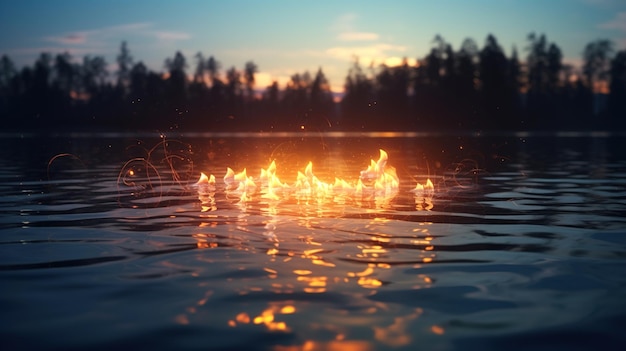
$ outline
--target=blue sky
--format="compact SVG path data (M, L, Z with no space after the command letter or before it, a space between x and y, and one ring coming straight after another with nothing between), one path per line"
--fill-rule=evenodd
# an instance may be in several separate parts
M223 71L232 66L242 69L246 61L253 60L259 67L258 88L262 88L276 78L282 86L293 73L308 71L313 73L321 66L335 91L341 89L354 56L359 56L363 65L370 62L394 64L404 57L414 60L425 56L430 49L433 37L438 33L457 50L464 38L473 38L481 48L488 33L494 34L508 55L515 44L521 57L525 57L526 38L529 32L545 33L550 41L560 46L568 63L579 64L584 45L593 40L603 38L612 40L618 50L626 49L626 0L483 0L329 1L323 0L314 2L258 0L201 1L181 0L177 1L143 0L124 1L66 0L45 1L27 0L14 1L0 0L0 54L8 54L18 66L31 65L41 52L58 53L68 51L79 61L85 55L104 55L112 72L116 69L115 58L122 40L126 40L135 60L145 62L151 70L162 71L164 60L179 50L186 56L191 74L195 63L193 57L199 50L207 57L212 55L221 63Z

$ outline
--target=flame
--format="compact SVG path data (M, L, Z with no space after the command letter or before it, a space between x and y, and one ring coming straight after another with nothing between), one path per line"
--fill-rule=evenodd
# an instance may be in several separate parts
M433 208L434 186L431 180L427 179L426 183L424 184L417 183L416 187L412 191L414 194L416 206L416 210L430 210Z
M217 209L215 199L215 186L216 180L214 175L207 176L205 173L201 173L200 179L194 184L197 188L198 198L201 202L202 206L202 212L213 211Z
M319 202L332 201L342 203L351 198L359 205L365 202L373 202L378 207L385 207L398 193L400 182L395 168L388 165L388 153L380 148L378 161L370 160L369 166L361 172L356 182L351 182L336 177L333 182L328 183L319 179L313 172L313 163L309 161L303 171L298 171L295 183L290 185L281 181L277 175L276 161L272 161L266 169L261 169L260 175L257 180L247 174L246 168L237 174L232 168L228 167L223 178L226 192L244 202L249 201L260 189L262 198L275 202L293 196L299 201L307 202L314 199ZM416 209L432 209L432 199L434 195L434 187L429 178L424 185L418 183L412 191L415 195L416 201ZM198 191L198 195L203 204L210 200L206 195L215 191L215 179L213 175L207 176L202 172L200 178L196 184Z

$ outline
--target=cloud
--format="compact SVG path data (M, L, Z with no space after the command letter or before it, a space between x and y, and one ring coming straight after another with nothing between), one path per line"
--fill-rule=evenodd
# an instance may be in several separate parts
M57 35L43 37L43 41L54 43L63 46L84 47L88 46L92 47L97 46L102 46L104 42L108 39L122 35L127 35L131 33L147 34L146 30L152 25L149 23L141 22L139 23L131 23L114 26L70 32Z
M375 41L379 39L379 34L371 32L364 31L360 31L355 29L355 23L358 17L358 15L354 13L348 13L338 17L333 23L330 28L333 32L337 33L336 38L341 41Z
M326 50L326 54L337 59L348 61L352 61L356 58L358 58L360 63L366 65L381 63L385 63L386 59L399 56L397 55L407 51L405 46L380 43L365 46L337 47L330 48Z
M113 26L103 28L104 31L108 31L112 32L117 31L135 31L144 29L148 28L152 26L152 24L147 22L139 22L135 23L131 23Z
M357 45L355 46L345 45L333 47L326 49L324 53L327 56L344 61L354 61L357 57L360 64L365 66L383 64L390 66L397 66L402 64L404 59L402 56L408 50L405 46L386 43L380 41L380 34L373 32L356 30L354 25L359 15L352 13L348 13L337 18L331 27L331 29L338 33L336 39L343 42L371 42L365 45ZM415 60L410 59L408 64L414 64Z
M616 30L626 32L626 12L620 12L616 14L615 18L606 22L599 24L598 28Z
M338 35L337 39L341 40L342 41L373 41L378 40L379 36L378 34L370 32L343 32Z
M154 24L146 22L139 22L135 23L130 23L100 28L77 31L54 36L49 36L44 38L45 41L56 43L62 45L72 45L76 46L87 45L100 45L112 38L124 38L130 35L138 35L146 37L151 37L163 41L172 41L187 40L192 37L189 33L177 31L159 30L154 29Z
M354 13L348 13L338 17L331 26L331 30L335 32L350 32L354 30L354 23L358 17L358 15Z
M173 31L155 31L154 34L157 39L162 40L172 41L183 40L187 40L191 38L191 36L189 33Z
M74 32L76 33L71 33L61 36L52 36L43 38L47 41L65 45L78 45L86 43L88 35L86 32Z
M606 22L599 24L598 27L602 29L612 30L620 32L620 38L615 38L616 43L618 48L626 47L626 11L622 11L617 13L614 18Z

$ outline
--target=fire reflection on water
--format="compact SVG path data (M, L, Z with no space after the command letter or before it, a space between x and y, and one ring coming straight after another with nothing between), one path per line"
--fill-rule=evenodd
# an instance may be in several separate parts
M398 308L393 304L380 302L368 299L386 286L384 273L402 262L394 262L392 235L384 232L386 218L372 218L366 226L371 233L367 241L362 240L342 242L346 254L338 258L335 246L337 242L315 239L313 235L296 235L281 230L281 221L268 210L265 214L264 226L261 234L268 245L265 251L250 254L262 255L267 259L259 261L259 268L265 273L264 277L237 284L234 292L241 296L252 296L263 293L272 293L277 299L270 298L261 309L257 304L244 304L242 310L233 312L222 321L228 328L260 328L266 332L294 334L305 339L297 345L283 346L276 349L293 350L341 349L370 350L375 349L375 344L363 340L363 332L370 333L368 338L385 345L394 347L407 345L414 341L412 337L416 322L423 313L421 308L399 311L389 318L387 311ZM414 267L431 262L436 259L433 237L429 231L430 222L415 223L406 241L417 248L415 252L419 255L413 262ZM207 221L200 224L198 233L193 235L199 249L216 249L220 247L219 238L206 231L216 225L205 213ZM213 291L209 289L200 299L175 318L176 322L184 325L203 322L202 318L193 318L201 307L210 305ZM316 312L316 304L299 294L329 295L334 299L338 294L348 299L345 309L325 307ZM425 274L419 274L414 277L412 289L430 288L434 281ZM300 219L299 226L305 230L314 230L322 225L313 218ZM431 325L429 331L436 336L444 333L443 326ZM233 249L250 250L243 241ZM202 286L209 286L209 282L200 282Z
M246 170L236 173L229 168L224 180L227 199L241 210L235 226L237 231L259 235L264 244L251 248L245 238L231 248L250 251L263 274L253 280L233 285L233 292L241 297L269 293L276 298L266 298L265 307L260 307L258 303L243 304L241 310L231 312L222 322L229 328L260 328L271 333L290 333L298 336L297 345L276 347L282 350L315 350L319 349L370 350L375 348L373 342L363 341L363 333L369 333L368 338L389 346L402 346L412 343L412 328L423 312L421 308L400 311L391 317L380 312L398 308L392 304L375 301L369 298L386 286L385 277L395 264L408 264L394 261L394 233L385 233L387 218L375 215L364 227L365 232L352 234L365 236L367 240L343 240L316 236L320 229L327 229L320 220L327 214L327 207L345 203L347 198L353 199L358 206L364 201L375 201L375 208L382 208L397 194L398 180L395 171L386 166L386 154L381 149L381 157L378 162L373 161L355 186L337 178L332 185L323 182L313 175L311 163L303 172L299 172L295 186L288 186L277 178L275 163L271 163L256 181L247 175ZM203 220L194 236L198 249L216 249L220 247L220 239L207 231L218 225L212 213L217 210L215 195L215 177L203 175L197 185ZM416 223L404 240L413 247L418 256L411 260L414 267L433 262L436 257L428 222ZM418 184L413 191L417 210L430 210L433 206L434 187L429 179L424 185ZM174 319L179 324L203 323L201 318L193 319L199 308L210 302L213 291L209 289L202 298ZM329 298L347 298L345 309L320 308L314 301L323 301L325 295ZM429 288L434 282L426 274L417 274L410 288L417 289ZM254 213L262 216L262 226L250 224L249 206L257 206ZM283 206L295 206L298 216L284 216ZM291 229L294 224L301 229L296 233L284 231L281 227L286 221ZM430 330L433 334L443 334L443 327L433 325ZM320 296L322 300L304 298L308 295ZM263 228L258 234L255 228ZM237 269L251 269L242 266Z
M334 182L328 183L321 180L313 173L313 163L309 162L303 172L298 170L295 183L291 185L281 181L276 174L277 168L275 161L271 162L267 169L261 169L260 176L255 180L253 176L248 176L246 168L236 174L229 166L223 178L226 196L231 199L237 199L239 203L243 203L254 200L257 196L270 202L293 198L300 204L307 204L316 203L321 206L332 204L345 205L349 199L360 207L386 208L398 193L399 187L399 178L394 167L387 165L389 155L381 148L378 161L371 160L367 169L361 171L357 182L350 182L340 178L335 178ZM195 183L199 199L203 206L203 211L212 211L217 209L215 202L216 181L214 174L208 175L201 173L200 179ZM417 183L416 187L411 191L414 195L417 210L429 210L433 208L434 185L429 178L425 184Z

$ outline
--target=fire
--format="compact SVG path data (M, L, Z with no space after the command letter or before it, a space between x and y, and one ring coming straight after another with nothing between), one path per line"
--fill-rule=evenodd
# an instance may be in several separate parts
M422 185L422 184L418 183L412 191L415 196L416 209L421 210L423 209L428 210L432 209L433 205L432 200L434 196L434 186L430 179L427 179L426 183Z
M395 168L388 165L388 153L380 148L378 161L370 160L370 164L366 169L361 171L355 183L336 177L333 182L328 183L319 179L313 172L313 163L309 162L303 171L298 171L295 183L289 184L281 181L277 175L277 166L273 160L266 169L262 169L258 178L250 177L245 168L238 174L228 166L223 179L227 194L239 197L241 203L250 200L253 195L260 191L262 198L272 201L278 201L292 197L300 201L307 201L311 200L344 202L346 198L353 198L358 204L365 200L375 201L377 205L381 205L393 199L398 193L400 182ZM434 192L434 186L429 178L425 184L419 184L411 191L415 194L416 208L421 209L431 209ZM206 195L215 193L215 176L202 173L196 185L199 197L203 204L210 200Z

